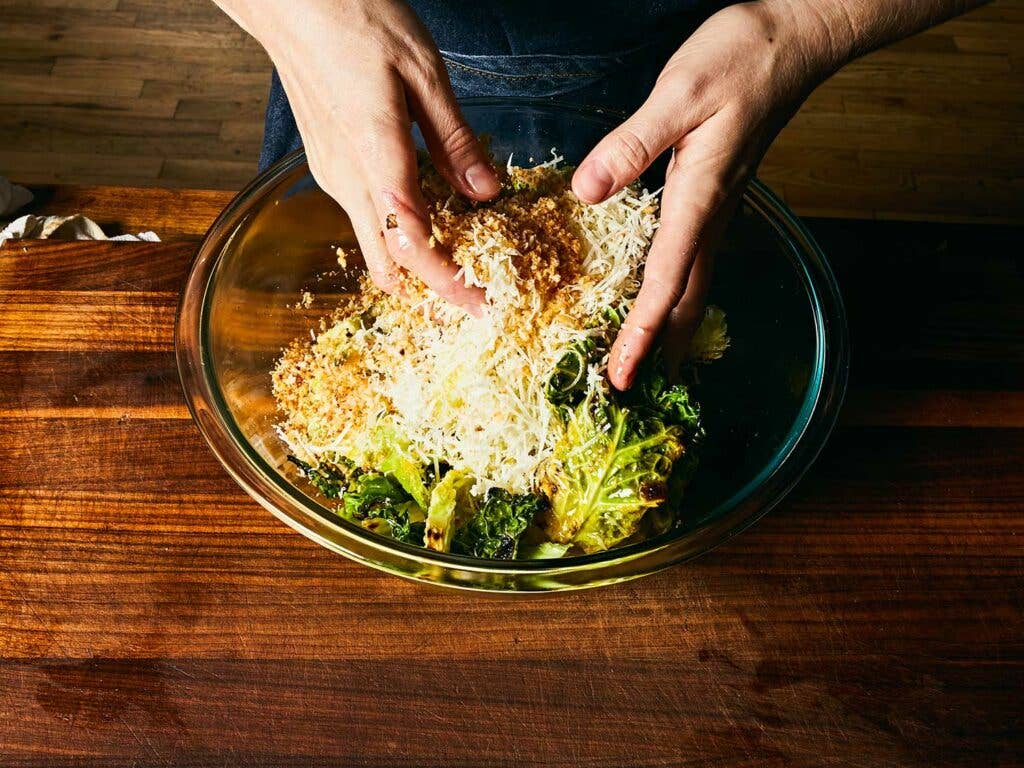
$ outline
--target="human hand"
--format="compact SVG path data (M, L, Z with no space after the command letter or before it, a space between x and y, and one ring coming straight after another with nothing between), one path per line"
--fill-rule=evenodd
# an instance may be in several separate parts
M792 4L778 2L732 5L709 18L668 61L646 103L593 149L574 174L573 189L584 202L601 202L634 180L664 151L672 149L662 196L660 225L649 252L642 287L611 350L608 369L611 384L622 391L630 386L641 362L654 344L658 333L664 331L666 354L683 351L702 317L711 274L714 249L750 178L771 141L814 87L833 69L838 60L835 43L821 20L794 13Z
M461 115L442 61L429 33L402 0L303 0L291 3L255 3L250 0L218 0L224 8L264 45L276 65L304 143L311 171L318 184L342 206L351 220L372 280L386 292L398 291L401 267L415 273L440 296L476 314L483 301L483 292L456 279L457 268L442 248L430 246L430 220L419 188L416 154L409 127L413 118L419 126L436 167L456 190L477 201L497 195L500 185L483 149Z

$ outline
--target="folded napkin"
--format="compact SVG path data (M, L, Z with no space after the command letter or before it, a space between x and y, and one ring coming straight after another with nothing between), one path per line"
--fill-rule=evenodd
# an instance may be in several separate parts
M0 245L8 239L94 240L139 241L160 242L159 237L151 231L143 232L136 235L127 234L108 238L96 222L80 214L69 216L43 216L25 215L12 222L0 231Z
M24 215L3 227L2 221L32 200L34 195L27 189L12 183L0 175L0 246L8 239L100 240L159 242L159 236L149 231L134 235L120 235L109 239L96 222L80 214L69 216L46 216Z

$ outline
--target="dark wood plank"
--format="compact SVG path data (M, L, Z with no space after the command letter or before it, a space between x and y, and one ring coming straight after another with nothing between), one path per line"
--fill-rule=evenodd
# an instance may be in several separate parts
M196 491L212 488L225 490L224 473L207 452L191 422L178 418L165 419L159 418L139 419L123 415L115 418L92 418L52 419L29 416L16 416L1 420L10 444L2 450L8 466L3 470L3 487L7 490L40 488L40 481L54 493L66 492L101 491L113 487L127 491L163 493L180 481ZM152 465L153 458L166 454L174 455L166 464Z
M110 351L77 351L0 352L0 381L15 382L15 386L0 387L0 417L18 416L35 418L74 417L99 418L189 417L183 402L174 355L169 352Z
M94 349L151 351L173 349L173 329L178 296L173 292L128 293L121 291L66 291L56 298L51 291L14 291L0 290L0 351L85 351Z
M510 642L507 632L519 632L516 648L549 658L660 658L668 638L689 632L712 633L740 616L768 625L785 619L774 631L779 649L828 648L838 656L866 648L939 656L953 648L970 655L973 642L1011 654L1024 651L1020 633L1024 594L1024 548L1013 539L1024 503L1024 430L846 429L837 434L813 473L783 507L712 555L654 578L598 592L516 601L432 590L378 574L320 549L277 523L237 489L212 460L189 423L148 420L51 421L2 419L11 444L24 445L29 430L54 436L36 450L3 448L0 475L4 560L16 591L0 598L5 657L32 658L59 648L71 658L133 657L158 622L162 643L148 652L175 657L241 654L248 658L439 658L461 653L500 658ZM844 629L840 641L829 621ZM198 611L204 630L195 632Z
M245 495L221 469L188 419L177 385L171 342L176 291L196 242L126 247L100 243L9 245L0 251L0 628L0 714L0 764L7 766L417 765L1010 766L1024 763L1024 543L1019 541L1024 505L1024 315L1018 230L818 221L811 225L834 260L848 301L854 354L851 397L840 426L811 472L779 508L751 529L699 560L637 582L586 592L522 600L442 591L388 577L333 554L289 530ZM117 217L132 191L96 194L93 208ZM150 214L172 198L135 193L139 209ZM215 209L210 196L180 234Z
M1024 233L1020 227L884 222L858 222L815 219L808 224L837 273L848 312L852 342L851 379L855 386L873 389L977 389L1016 390L1024 377L1024 265L1017 244Z
M771 634L755 636L756 627L735 627L733 642L717 637L708 647L683 640L675 656L657 661L532 660L512 651L508 659L429 663L414 659L387 662L343 660L261 662L203 661L178 662L56 661L0 666L0 681L17 685L9 704L26 713L25 726L51 734L50 765L59 765L67 752L94 756L77 765L212 765L226 759L249 766L418 765L577 765L621 767L623 744L631 744L628 761L633 766L706 765L762 766L877 765L930 766L960 764L1013 765L1017 723L1011 712L1021 678L1019 670L1006 674L998 662L981 660L967 667L955 659L940 659L923 676L918 665L879 652L839 660L819 651L796 657L775 651ZM984 706L974 707L968 686L979 682L991 692ZM458 733L461 750L436 737ZM14 743L13 756L34 749L32 744ZM704 692L711 688L723 692L710 702ZM920 742L916 737L927 730L936 738ZM231 752L216 748L230 737ZM659 679L656 689L638 682Z
M0 290L100 291L156 293L179 291L197 248L193 243L129 242L98 243L89 250L93 258L81 259L81 243L44 240L26 240L12 243L0 250Z
M944 390L856 389L846 398L841 418L844 425L928 426L933 427L1024 427L1024 394L1017 390Z
M38 199L25 211L42 215L67 215L71 213L81 213L97 221L108 235L131 233L147 230L155 231L163 240L186 239L201 239L213 221L234 196L233 192L198 190L147 189L145 194L139 194L138 188L118 186L38 186L31 189Z

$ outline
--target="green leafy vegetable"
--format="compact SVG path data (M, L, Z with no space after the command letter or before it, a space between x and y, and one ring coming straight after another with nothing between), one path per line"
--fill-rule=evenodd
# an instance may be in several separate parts
M605 550L635 533L646 511L664 503L667 498L669 477L674 463L685 451L682 427L644 418L638 412L622 407L598 394L592 394L573 410L566 425L566 431L545 471L541 486L553 503L543 526L551 539L564 544L572 543L587 552Z
M298 467L302 475L325 497L331 499L339 498L350 480L353 469L350 463L344 462L334 465L322 461L316 468L292 455L288 455L287 459Z
M359 520L377 516L380 511L411 500L409 494L392 478L380 472L366 472L358 475L345 492L343 496L343 508L348 519Z
M626 392L587 393L587 368L607 352L626 312L622 308L605 313L603 331L571 345L556 365L545 393L566 421L567 430L545 472L544 487L553 504L544 529L552 539L563 544L574 544L588 552L599 551L619 543L636 533L647 514L644 531L663 532L675 524L683 493L694 473L697 461L695 448L703 438L699 407L686 383L670 383L661 349L657 347L642 365L633 387ZM687 357L691 363L707 362L721 356L729 343L722 310L711 306L703 319Z
M681 382L670 384L665 371L661 350L656 348L642 364L634 385L631 389L616 396L620 403L636 411L641 419L681 427L687 439L699 439L702 435L699 406L692 396L689 386Z
M421 508L427 508L429 501L429 492L426 474L426 467L413 457L409 449L408 441L401 437L390 423L384 423L377 427L374 433L375 448L371 453L371 465L381 472L392 476Z
M675 524L685 489L694 475L698 463L697 450L704 437L699 405L692 396L690 387L683 383L669 384L661 360L660 350L656 350L644 363L633 389L619 395L619 402L635 411L637 420L634 430L639 434L651 434L666 428L678 430L686 449L672 466L667 485L667 503L651 511L649 517L656 518L649 521L653 532L660 534Z
M553 372L547 383L545 393L548 401L557 406L575 406L586 395L588 366L607 353L617 331L621 326L627 311L626 306L607 310L591 326L596 328L603 320L607 325L601 331L571 344L556 364Z
M537 515L547 507L547 499L531 494L512 494L501 488L492 488L488 492L484 502L468 521L457 531L452 542L452 552L484 558L501 559L512 559L516 558L519 539Z
M389 476L378 472L368 472L357 475L342 496L343 503L338 512L341 516L377 533L409 543L419 543L422 539L425 526L422 509L396 480Z
M544 541L537 544L521 547L519 553L519 559L555 559L563 557L571 546L570 544L565 544L549 541Z
M443 552L449 551L456 530L475 513L475 502L469 491L474 481L470 473L460 470L451 470L436 484L431 492L423 541L424 545L428 548Z
M545 393L548 401L557 406L565 417L569 414L563 406L575 406L586 395L588 366L598 360L609 351L616 334L624 321L629 307L623 306L607 310L593 323L591 327L605 326L592 335L570 345L556 364L547 384ZM689 362L706 363L721 358L730 343L724 313L719 307L709 306L691 341L686 357ZM666 393L668 389L662 369L660 348L656 348L637 376L637 387L649 387L654 383Z
M705 315L694 334L689 347L687 358L695 362L706 363L719 359L723 356L730 343L724 312L718 306L708 306L705 311Z

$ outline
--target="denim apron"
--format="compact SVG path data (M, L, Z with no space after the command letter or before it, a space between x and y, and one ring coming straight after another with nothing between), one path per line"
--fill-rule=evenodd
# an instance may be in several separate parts
M410 4L435 38L457 97L556 97L559 101L631 113L644 101L667 59L705 18L726 3L721 0L644 0L640 2L601 0L517 0L478 0L461 4L452 0L412 0ZM301 145L301 138L276 70L272 77L260 163L261 171Z

